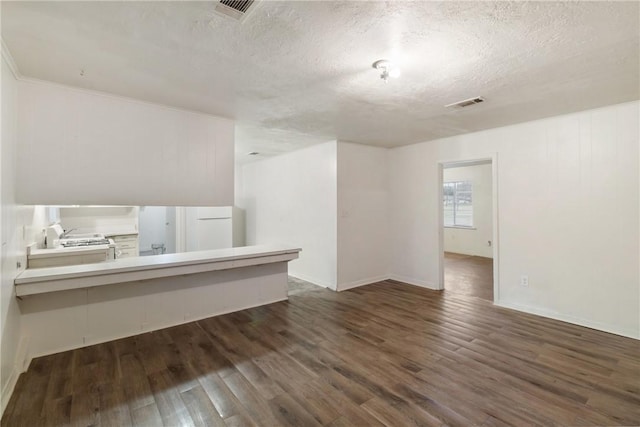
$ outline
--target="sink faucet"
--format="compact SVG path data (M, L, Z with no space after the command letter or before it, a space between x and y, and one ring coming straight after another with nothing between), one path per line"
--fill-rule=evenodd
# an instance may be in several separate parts
M66 230L60 235L60 239L64 239L65 238L73 231L77 230L77 228L71 228L73 229Z

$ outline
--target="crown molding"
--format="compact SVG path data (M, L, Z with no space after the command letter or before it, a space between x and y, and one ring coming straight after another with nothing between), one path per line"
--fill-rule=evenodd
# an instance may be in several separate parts
M22 75L21 75L17 66L12 56L10 51L5 43L4 38L3 40L0 36L1 52L2 58L4 58L13 74L15 78L19 80L22 79Z

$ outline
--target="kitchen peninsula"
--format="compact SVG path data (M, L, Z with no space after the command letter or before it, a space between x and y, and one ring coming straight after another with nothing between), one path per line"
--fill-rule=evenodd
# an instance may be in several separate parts
M287 262L298 258L299 248L281 245L264 245L120 259L112 262L24 270L15 280L15 290L18 297L29 342L28 359L48 354L128 336L287 299Z

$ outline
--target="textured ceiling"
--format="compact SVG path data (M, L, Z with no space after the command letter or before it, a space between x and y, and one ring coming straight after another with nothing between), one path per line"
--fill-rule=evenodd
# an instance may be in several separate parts
M388 147L397 146L640 98L639 77L640 49L640 2L494 2L262 1L241 23L213 12L215 2L2 2L2 35L22 75L87 88L237 119L237 155L256 150L268 155L323 141L337 139ZM403 76L384 85L370 63L381 58L391 59L401 67ZM473 96L484 96L487 102L461 111L449 111L442 106Z

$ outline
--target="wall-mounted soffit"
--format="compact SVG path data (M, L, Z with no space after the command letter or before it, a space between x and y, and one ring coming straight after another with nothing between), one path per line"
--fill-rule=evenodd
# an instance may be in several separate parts
M461 109L475 105L485 102L485 98L479 96L477 97L469 98L464 100L453 103L444 106L447 108L455 109L456 110Z
M260 3L256 0L221 0L216 4L215 11L218 13L239 21L243 21L247 17L249 13L255 10L257 3Z

